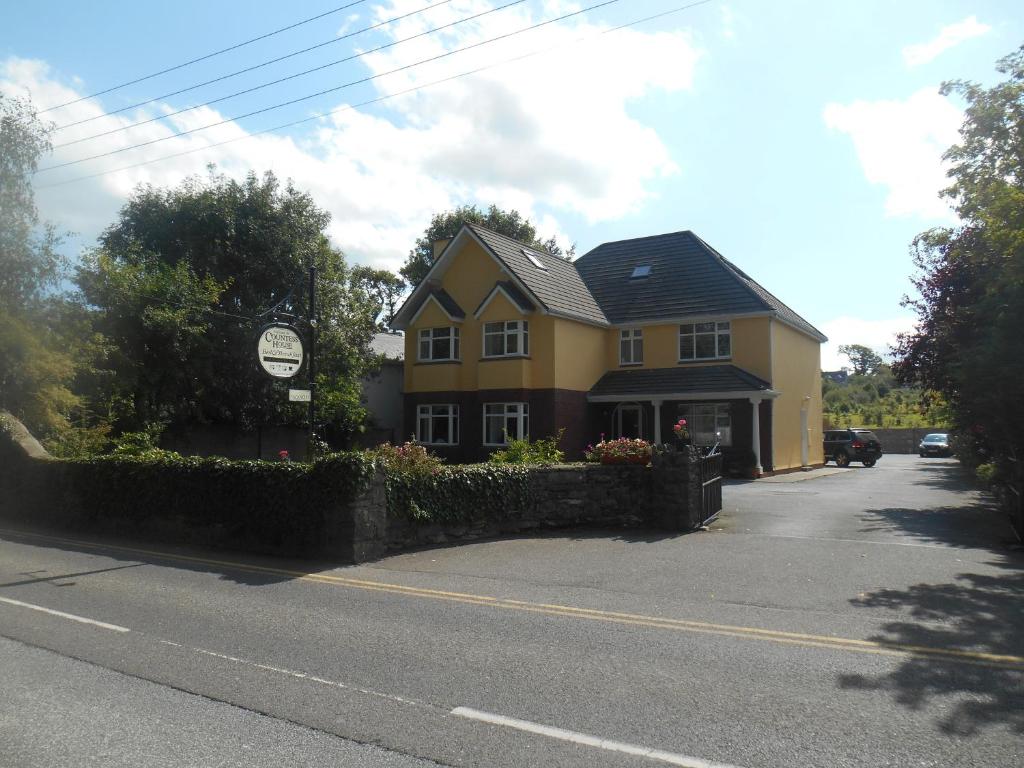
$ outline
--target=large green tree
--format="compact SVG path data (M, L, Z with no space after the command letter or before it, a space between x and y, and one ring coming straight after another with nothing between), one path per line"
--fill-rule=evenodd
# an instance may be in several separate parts
M271 173L237 182L211 170L206 178L191 178L174 188L139 187L122 208L118 220L101 235L98 248L88 254L76 278L84 298L98 312L98 328L117 349L112 359L130 414L119 427L136 430L151 424L223 423L247 429L265 425L304 422L305 407L287 402L288 382L274 381L257 369L255 349L257 330L271 320L302 322L307 306L306 275L310 264L318 269L317 308L319 419L338 440L345 440L361 427L360 382L373 358L368 349L377 305L351 273L342 253L331 245L325 233L330 217L308 195L289 184L282 185Z
M564 250L553 236L545 240L538 237L535 227L529 219L525 218L516 210L506 211L492 204L488 209L482 210L474 205L466 205L434 215L424 233L417 240L401 270L402 276L413 286L418 285L432 266L434 259L433 246L435 242L452 238L465 223L479 224L514 239L546 250L553 255L571 258L575 252L575 244Z
M916 381L946 397L959 427L978 438L979 446L996 457L1024 459L1024 408L1020 407L1024 374L1024 220L1024 47L998 62L998 70L1009 77L989 89L963 80L943 84L943 93L959 95L967 104L960 142L945 153L953 183L943 194L954 204L960 226L929 230L916 238L911 249L919 272L913 281L920 297L905 302L919 315L916 331L900 338L894 370L903 381Z

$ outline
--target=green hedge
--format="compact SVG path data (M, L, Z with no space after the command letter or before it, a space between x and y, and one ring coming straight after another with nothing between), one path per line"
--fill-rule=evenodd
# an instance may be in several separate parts
M484 464L446 467L424 472L384 470L389 514L421 523L429 522L471 524L478 521L507 519L515 517L530 505L529 470L526 466Z
M0 511L5 517L19 522L198 543L252 551L294 554L322 551L344 538L344 508L365 486L373 470L373 462L361 453L331 454L312 465L193 457L161 452L132 457L109 456L77 460L36 460L25 458L11 442L8 431L0 429L0 457L5 462L0 472Z

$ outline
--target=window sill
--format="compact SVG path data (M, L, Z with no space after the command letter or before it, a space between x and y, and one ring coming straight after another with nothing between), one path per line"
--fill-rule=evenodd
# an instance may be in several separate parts
M633 363L620 362L619 367L642 367L644 362L640 362L631 362Z
M460 443L431 443L419 441L417 439L416 444L425 448L438 447L443 448L458 447Z
M413 364L417 366L440 365L461 364L462 361L457 359L453 359L451 360L440 360L418 361Z
M511 355L500 355L481 357L478 362L485 362L507 360L528 360L532 358L529 355L513 354Z
M727 362L732 360L731 355L726 357L692 359L685 359L677 360L677 364L691 364L698 363L721 362Z

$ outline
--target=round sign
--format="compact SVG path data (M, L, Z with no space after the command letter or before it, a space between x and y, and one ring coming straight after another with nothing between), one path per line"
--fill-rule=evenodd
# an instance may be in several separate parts
M290 326L274 324L263 328L260 333L257 352L260 365L270 375L277 378L290 378L296 375L301 367L304 355L302 341L298 333Z

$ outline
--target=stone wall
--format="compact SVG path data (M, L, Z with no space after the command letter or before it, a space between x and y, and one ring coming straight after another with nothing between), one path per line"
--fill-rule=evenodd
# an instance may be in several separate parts
M699 460L695 452L655 454L651 467L587 464L563 465L531 469L529 476L530 500L527 506L499 519L484 516L471 523L420 523L387 513L383 477L377 476L355 504L352 551L356 562L377 558L386 554L415 548L530 531L578 528L618 528L651 529L681 532L699 527L701 495Z
M894 454L918 454L918 445L925 435L933 433L949 433L949 428L933 427L923 428L871 428L881 444L883 449L883 453Z

